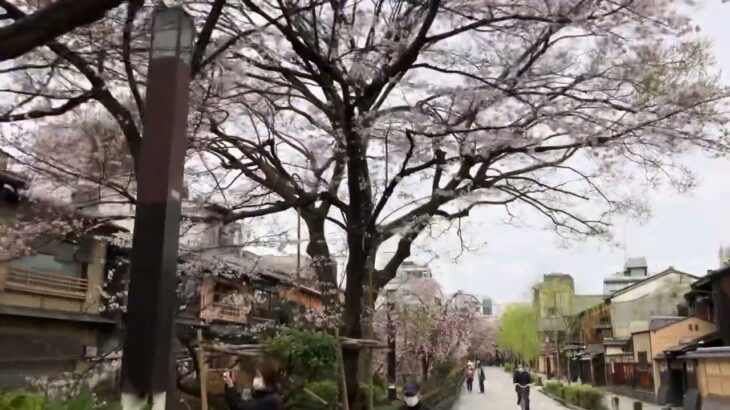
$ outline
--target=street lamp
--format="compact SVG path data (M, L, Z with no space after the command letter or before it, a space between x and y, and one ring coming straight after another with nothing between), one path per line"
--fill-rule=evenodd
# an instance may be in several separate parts
M188 142L186 137L190 78L190 65L193 43L194 28L192 19L179 7L156 10L153 15L151 49L149 58L148 81L144 111L144 135L136 172L138 192L136 205L126 332L123 352L122 375L122 406L124 410L138 410L151 403L153 410L172 409L175 400L167 394L175 391L174 382L175 363L173 346L176 310L177 262L185 154Z
M193 50L194 26L190 16L180 7L167 8L169 9L155 11L153 16L152 27L151 52L150 59L153 61L157 59L168 57L172 57L180 60L189 66L190 65Z

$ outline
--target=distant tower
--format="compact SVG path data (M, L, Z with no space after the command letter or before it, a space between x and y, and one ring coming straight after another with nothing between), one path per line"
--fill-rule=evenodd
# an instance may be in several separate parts
M482 299L482 313L486 316L492 316L493 314L493 305L492 300L490 297L486 297Z
M721 246L719 250L719 267L722 268L728 266L730 266L730 246Z

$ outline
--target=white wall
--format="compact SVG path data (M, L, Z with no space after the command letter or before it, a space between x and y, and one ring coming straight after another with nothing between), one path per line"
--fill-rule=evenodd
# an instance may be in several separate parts
M631 333L648 330L651 317L658 316L677 316L677 305L684 300L684 294L690 290L690 286L696 279L679 273L673 272L643 284L612 298L610 308L614 337L623 338L630 337Z
M688 288L696 279L687 276L677 272L671 272L659 278L650 281L615 297L611 299L611 303L617 303L635 300L647 295L653 294L660 290L664 290L681 285L682 288Z

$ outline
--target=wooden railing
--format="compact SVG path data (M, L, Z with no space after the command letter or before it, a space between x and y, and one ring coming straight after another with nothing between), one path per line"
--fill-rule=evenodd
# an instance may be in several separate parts
M86 299L88 288L88 280L81 278L75 278L56 274L46 273L8 267L5 279L5 289L21 292L43 295L82 300Z
M245 307L233 304L214 302L204 308L200 315L205 319L210 319L237 322L246 322L247 318L247 311Z

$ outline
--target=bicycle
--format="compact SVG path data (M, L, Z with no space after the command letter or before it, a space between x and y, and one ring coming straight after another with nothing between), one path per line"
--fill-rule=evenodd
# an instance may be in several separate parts
M532 384L528 384L524 385L516 383L515 382L515 386L518 387L519 403L521 410L529 410L529 389Z

